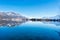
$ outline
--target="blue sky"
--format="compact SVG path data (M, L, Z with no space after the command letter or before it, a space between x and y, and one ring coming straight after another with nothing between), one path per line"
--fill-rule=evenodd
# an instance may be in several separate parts
M37 18L45 16L48 17L49 16L53 16L59 14L59 9L60 11L59 7L60 3L59 5L60 1L58 0L0 0L0 11L12 11L17 13L21 13L20 14L25 16L28 17L36 17Z

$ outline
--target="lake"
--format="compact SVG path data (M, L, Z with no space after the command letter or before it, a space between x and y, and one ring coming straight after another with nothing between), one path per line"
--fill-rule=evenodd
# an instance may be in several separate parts
M60 26L57 26L53 24L46 24L39 22L28 22L24 23L20 25L12 27L6 27L6 26L4 27L0 27L0 40L5 40L3 39L10 40L60 40L60 31L59 33Z

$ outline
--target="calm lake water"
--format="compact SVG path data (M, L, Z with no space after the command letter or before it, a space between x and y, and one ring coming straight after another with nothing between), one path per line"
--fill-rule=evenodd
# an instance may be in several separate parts
M0 40L4 39L3 40L5 39L8 40L60 40L60 34L59 36L60 31L59 33L60 26L57 26L53 24L45 24L38 22L27 22L25 23L24 23L18 26L12 27L0 27Z

